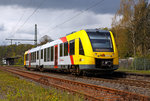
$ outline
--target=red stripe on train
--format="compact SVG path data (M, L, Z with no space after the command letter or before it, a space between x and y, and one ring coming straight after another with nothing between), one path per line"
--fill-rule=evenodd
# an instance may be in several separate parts
M67 38L66 37L63 37L59 39L62 40L63 44L65 42L67 42Z
M54 68L58 68L58 66L54 66Z
M70 57L72 66L74 64L73 57L71 54Z

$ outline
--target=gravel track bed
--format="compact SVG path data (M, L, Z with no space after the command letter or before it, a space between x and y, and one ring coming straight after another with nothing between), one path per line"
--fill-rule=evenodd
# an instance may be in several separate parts
M103 81L99 81L90 79L87 78L89 77L85 78L73 76L68 74L69 75L61 75L57 73L56 74L52 73L46 73L40 72L36 72L37 73L46 75L54 77L66 79L80 82L91 84L97 85L110 88L121 90L135 93L144 95L149 96L150 96L150 89L148 88L144 88L138 87L127 85L116 83L111 83ZM31 71L29 72L33 72L35 73L35 71Z
M99 81L91 79L88 79L88 77L79 77L73 76L69 74L67 75L68 74L56 73L56 74L52 72L53 73L49 72L44 72L32 71L32 70L28 72L31 72L36 73L49 76L60 78L71 80L72 80L85 83L97 85L110 88L115 89L126 91L135 93L144 95L149 96L150 96L150 90L149 88L145 88L133 86L122 84L116 83L112 83L103 81ZM27 70L25 69L21 68L24 70ZM136 78L132 78L130 79L134 79Z

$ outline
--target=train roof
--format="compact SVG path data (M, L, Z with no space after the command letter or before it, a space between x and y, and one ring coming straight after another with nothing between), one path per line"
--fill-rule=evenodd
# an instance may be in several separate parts
M109 32L109 31L98 29L85 29L86 32Z
M85 30L87 32L109 32L109 31L98 29L82 29ZM76 32L79 32L77 31L73 31L73 32L66 34L66 36L72 34Z
M33 52L38 50L42 47L41 46L37 46L37 47L30 49L29 52Z
M60 43L61 43L63 42L59 39L58 39L56 40L55 40L51 42L49 42L41 46L41 49L48 48L46 47L54 46Z
M61 38L58 39L51 42L47 42L46 44L39 46L38 46L27 51L28 53L28 51L31 52L32 52L42 49L52 46L56 45L57 44L58 44L63 42L59 39ZM87 32L109 32L109 31L98 29L82 29L85 30ZM66 36L72 34L76 32L77 32L79 31L76 31L72 32L66 35ZM80 29L80 31L81 31L81 30Z

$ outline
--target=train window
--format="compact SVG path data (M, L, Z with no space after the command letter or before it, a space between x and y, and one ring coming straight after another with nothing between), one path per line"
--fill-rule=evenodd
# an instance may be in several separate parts
M46 62L46 49L44 49L44 62Z
M32 54L32 62L34 62L34 51Z
M31 53L31 62L33 62L33 53Z
M34 51L32 54L32 62L34 62Z
M69 43L69 45L70 55L74 55L75 53L75 40L71 40Z
M65 43L64 44L64 56L68 56L68 42L67 42Z
M41 59L43 59L43 48L41 51Z
M80 38L79 41L79 53L80 55L84 55L84 52L82 44Z
M50 61L50 48L47 48L47 61Z
M37 51L37 61L39 58L39 51Z
M54 58L54 54L53 56L54 52L54 48L52 46L51 49L51 60L52 62Z
M88 35L90 39L92 46L94 52L113 52L113 47L111 37L109 32L87 32Z
M31 63L33 59L33 54L31 52Z
M34 52L34 62L36 62L36 52Z
M62 48L63 44L60 44L60 57L63 56L63 52L62 54L63 50L62 52L63 48L62 50L63 46Z

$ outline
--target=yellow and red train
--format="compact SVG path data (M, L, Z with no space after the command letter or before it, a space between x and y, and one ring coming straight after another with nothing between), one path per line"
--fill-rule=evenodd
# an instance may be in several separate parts
M111 72L117 69L118 69L118 54L117 49L113 35L111 31L107 31L95 29L88 29L86 30L82 30L68 34L67 36L63 37L52 42L49 42L43 45L29 50L25 52L24 57L24 64L25 68L30 69L38 69L42 71L42 70L47 69L51 69L63 71L68 71L73 73L78 74L85 72L98 73L107 72Z

